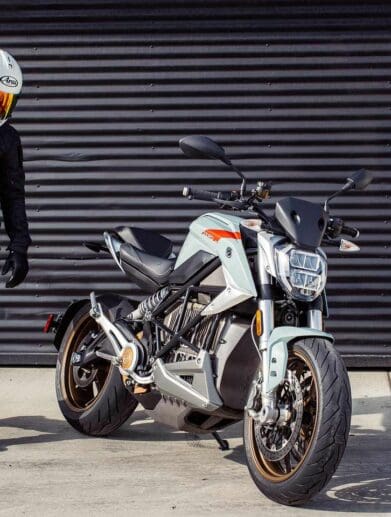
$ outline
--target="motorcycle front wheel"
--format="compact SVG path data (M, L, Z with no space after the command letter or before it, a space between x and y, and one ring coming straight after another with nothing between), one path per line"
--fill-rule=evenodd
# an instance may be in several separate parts
M281 504L293 506L304 504L320 491L328 482L336 470L345 450L350 428L351 410L351 397L349 379L342 359L332 344L325 340L317 338L302 339L289 348L287 380L277 389L277 399L280 410L280 416L275 425L263 425L246 415L244 421L244 441L247 463L250 473L257 487L269 498Z

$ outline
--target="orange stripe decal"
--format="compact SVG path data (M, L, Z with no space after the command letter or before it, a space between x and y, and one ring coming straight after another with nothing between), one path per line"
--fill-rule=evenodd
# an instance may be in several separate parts
M232 239L241 240L241 233L239 232L233 232L225 230L215 229L208 229L204 230L203 234L211 239L216 242L223 238L228 238Z

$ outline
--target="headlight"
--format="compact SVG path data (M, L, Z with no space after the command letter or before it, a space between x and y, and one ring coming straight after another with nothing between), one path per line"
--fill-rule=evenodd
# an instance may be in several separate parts
M282 286L289 295L296 299L308 302L312 301L319 296L325 287L327 276L327 263L324 257L319 253L312 253L298 250L292 244L276 248L276 254L277 276Z

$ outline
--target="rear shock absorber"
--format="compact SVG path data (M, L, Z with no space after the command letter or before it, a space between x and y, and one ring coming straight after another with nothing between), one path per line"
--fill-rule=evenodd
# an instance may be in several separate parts
M164 287L149 297L143 300L139 305L136 310L129 314L129 318L134 320L138 320L143 319L145 315L149 312L153 312L164 300L168 295L170 291L169 287Z

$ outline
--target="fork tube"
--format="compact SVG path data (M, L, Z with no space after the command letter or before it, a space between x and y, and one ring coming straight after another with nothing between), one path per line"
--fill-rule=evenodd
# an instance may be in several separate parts
M265 421L275 421L276 415L275 407L276 403L275 396L275 391L268 393L266 391L267 380L269 375L269 337L274 328L274 304L271 277L266 270L263 250L258 244L258 273L260 290L258 302L258 307L262 314L262 332L258 344L262 359L262 405Z
M322 311L318 309L310 309L307 314L307 323L310 328L318 330L323 330L323 318Z
M262 315L262 327L263 329L262 334L259 339L259 348L261 352L267 349L270 334L274 328L274 304L272 292L271 276L267 273L263 256L263 250L259 246L258 251L258 273L260 289L260 296L258 300L258 307L261 311Z
M274 304L273 300L266 299L260 299L258 302L258 306L261 311L262 315L262 323L263 331L259 341L260 351L267 349L267 345L269 340L269 336L274 328Z

